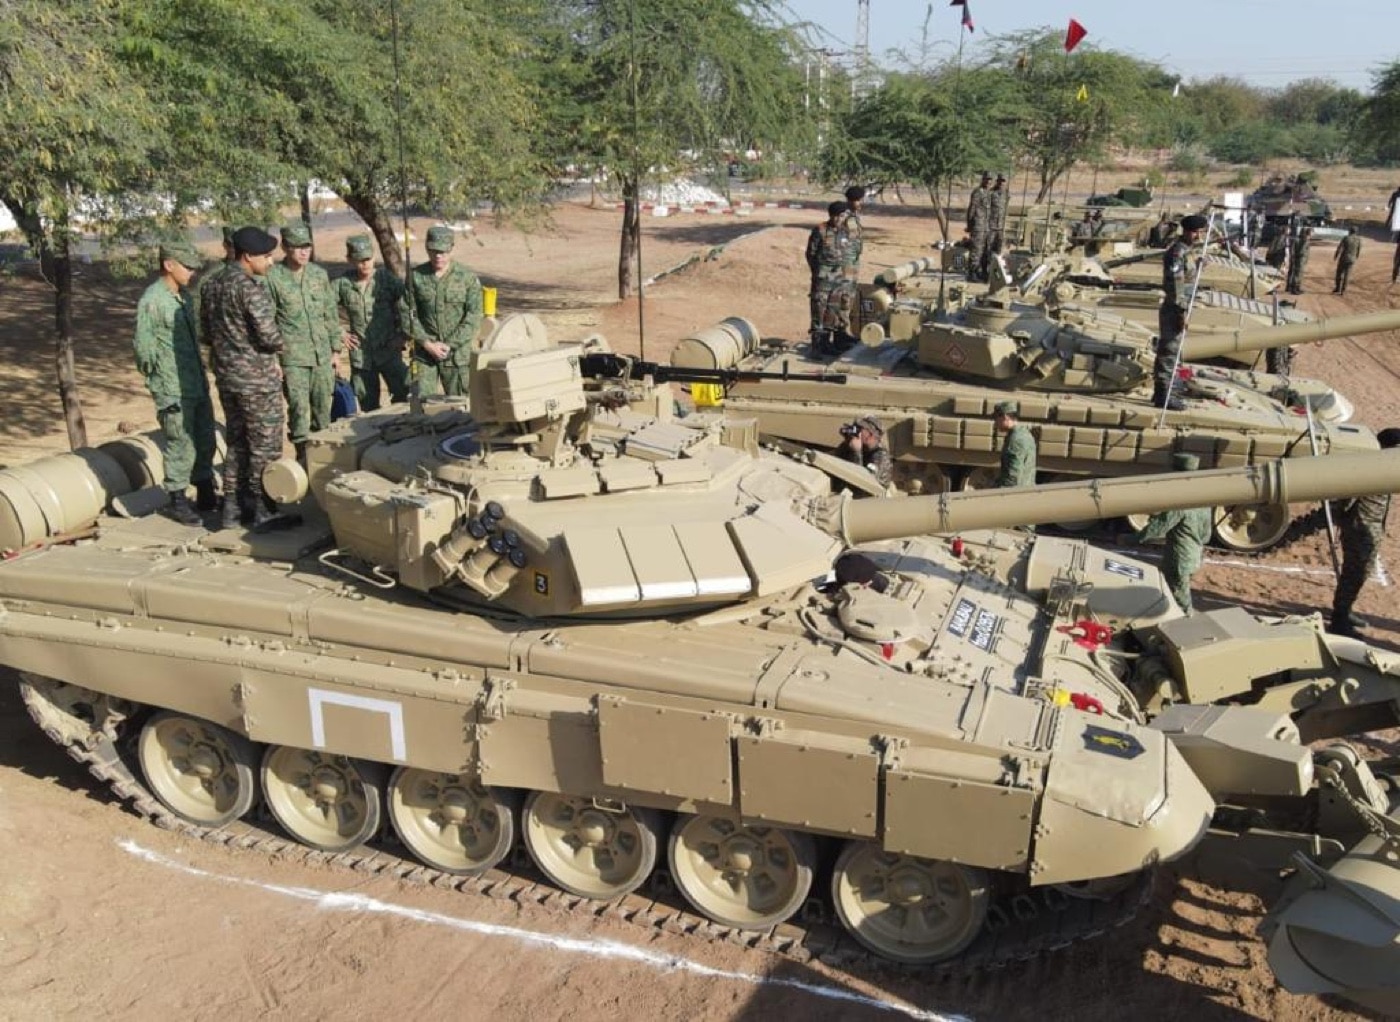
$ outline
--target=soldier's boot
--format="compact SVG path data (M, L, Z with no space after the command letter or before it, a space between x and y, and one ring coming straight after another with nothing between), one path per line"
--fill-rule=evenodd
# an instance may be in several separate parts
M225 493L220 518L220 529L227 530L239 527L242 515L242 501L232 493Z
M181 524L189 526L203 526L202 517L190 503L184 492L173 492L170 496L170 504L165 510L166 515Z
M196 482L196 508L200 511L209 511L216 510L219 506L219 499L212 478Z
M1370 624L1367 620L1349 611L1338 611L1334 610L1329 630L1339 634L1355 634L1358 630L1370 628Z
M294 443L295 455L296 460L301 466L305 470L307 466L307 441L302 441Z
M302 522L300 515L284 513L273 499L264 492L257 498L251 527L254 532L265 532L294 527Z

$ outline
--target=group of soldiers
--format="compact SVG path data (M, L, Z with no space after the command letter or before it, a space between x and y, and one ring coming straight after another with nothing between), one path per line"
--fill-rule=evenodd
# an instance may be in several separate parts
M969 196L966 217L970 246L967 275L969 280L988 281L989 261L1003 250L1008 201L1007 180L1005 174L997 174L994 182L991 173L983 171L979 185Z
M347 271L334 279L313 260L312 235L306 223L291 223L281 229L279 239L255 226L224 230L224 260L206 269L195 247L183 240L162 245L158 255L160 277L145 292L138 306L134 350L167 440L164 485L170 500L166 514L185 525L202 525L201 513L220 507L212 470L215 445L213 409L201 346L205 346L224 414L227 448L223 471L221 527L269 527L280 513L262 488L262 469L282 455L284 432L304 467L309 434L329 425L341 357L348 354L347 374L361 409L379 408L383 385L393 402L407 400L411 384L403 353L410 344L413 376L421 394L466 395L470 348L483 320L483 291L477 276L451 258L456 233L442 224L428 229L427 261L411 269L408 282L374 261L373 239L363 233L349 237L346 248ZM284 255L275 263L272 256L279 244ZM193 504L187 495L191 483L197 493ZM197 290L189 288L199 272Z

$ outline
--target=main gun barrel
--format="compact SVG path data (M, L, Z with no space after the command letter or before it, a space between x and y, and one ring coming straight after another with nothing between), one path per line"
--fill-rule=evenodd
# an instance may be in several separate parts
M1111 518L1183 508L1307 502L1400 491L1400 453L1400 449L1366 453L1273 461L1240 468L1094 479L1040 486L941 494L883 500L846 500L841 507L839 527L844 540L850 544L925 534L946 534L971 530Z
M1303 323L1250 328L1227 332L1193 334L1188 330L1182 354L1183 359L1196 360L1224 355L1235 352L1250 352L1297 344L1318 342L1339 337L1400 329L1400 309L1358 315L1326 318Z

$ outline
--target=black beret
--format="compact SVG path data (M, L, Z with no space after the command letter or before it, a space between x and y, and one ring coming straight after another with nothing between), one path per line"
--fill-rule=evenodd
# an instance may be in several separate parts
M866 194L866 189L858 185L852 185L845 190L844 194L847 201L851 202L863 200Z
M277 247L278 241L270 234L256 227L250 226L245 226L234 232L232 242L236 251L243 254L254 255L265 255L270 253Z
M1184 217L1181 221L1181 228L1186 231L1207 229L1208 221L1206 217L1199 214L1194 214Z
M827 208L829 217L834 217L848 212L850 207L845 201L836 201L829 204Z

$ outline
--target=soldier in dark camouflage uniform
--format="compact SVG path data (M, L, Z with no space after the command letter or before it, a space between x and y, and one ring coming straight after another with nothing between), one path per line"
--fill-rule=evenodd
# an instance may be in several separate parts
M1299 295L1303 294L1303 284L1305 271L1309 256L1309 247L1312 237L1312 227L1304 226L1298 231L1293 243L1287 278L1286 291L1292 294Z
M1362 242L1356 228L1352 227L1338 246L1334 258L1336 265L1333 294L1344 295L1351 270L1359 258L1362 246Z
M284 259L270 268L265 278L273 299L284 346L281 356L288 413L289 436L303 464L308 433L326 428L330 423L338 354L346 346L339 320L336 292L326 271L311 261L312 241L309 229L302 223L291 223L281 230Z
M996 177L993 187L988 197L989 213L988 217L989 231L986 249L980 271L984 280L989 278L991 260L1001 253L1004 245L1005 227L1009 197L1005 175L999 173Z
M807 253L808 263L813 272L812 301L818 324L811 337L813 354L819 357L828 357L839 353L850 337L850 316L856 292L855 267L860 255L860 241L853 242L847 231L848 203L835 201L828 208L828 220L813 232L809 238Z
M471 349L484 317L482 287L477 277L466 267L453 261L450 254L455 244L455 234L450 227L439 225L428 229L426 243L429 259L413 269L406 293L399 303L400 318L414 345L413 360L420 392L425 395L443 393L454 396L467 395Z
M399 325L398 308L404 292L403 281L386 267L375 267L373 261L373 242L368 234L347 238L347 258L353 267L336 281L339 308L345 314L349 333L355 343L350 358L353 385L360 410L375 411L380 405L380 377L386 382L393 402L404 402L408 395L407 369L403 357L403 333Z
M1159 331L1153 371L1154 388L1152 402L1155 407L1181 411L1186 406L1171 393L1174 370L1179 366L1179 354L1191 298L1190 290L1195 278L1196 261L1200 256L1191 251L1208 225L1207 218L1197 214L1184 217L1181 222L1182 234L1167 250L1163 258L1163 302L1159 310Z
M1213 526L1211 509L1202 507L1161 512L1152 515L1146 524L1133 538L1139 543L1154 539L1165 538L1165 550L1162 562L1162 575L1181 610L1189 616L1193 611L1190 578L1201 564L1203 550L1210 538ZM1193 454L1174 454L1172 461L1174 471L1193 471L1199 468L1199 458Z
M242 519L258 527L276 516L262 489L262 472L268 463L281 457L285 416L279 358L284 346L271 297L258 279L267 273L276 240L258 228L244 227L234 233L235 265L207 288L202 311L202 330L211 348L211 362L225 415L227 447L224 470L222 526L231 529Z
M188 242L174 242L160 247L159 257L161 277L145 291L138 305L133 345L137 364L155 403L159 422L166 439L163 485L170 497L169 516L186 525L202 525L202 520L185 493L192 480L196 486L198 510L213 510L217 500L212 477L212 462L215 451L215 428L207 378L200 354L194 304L187 286L203 260Z
M1337 518L1342 548L1342 564L1335 593L1329 630L1338 635L1356 636L1358 629L1368 627L1366 622L1352 614L1352 609L1377 557L1384 534L1391 497L1389 493L1351 499L1343 504ZM1380 448L1388 449L1400 446L1400 428L1386 428L1377 435Z
M869 470L881 486L889 487L893 479L892 459L884 445L884 428L874 416L864 416L849 426L842 428L843 439L837 450L838 454L846 460L863 466Z
M979 187L973 190L969 198L966 217L966 222L971 241L971 246L967 275L969 280L979 279L985 262L991 227L991 188L992 178L990 173L983 172Z
M854 185L847 188L844 194L849 209L845 223L846 231L849 241L845 265L847 275L856 286L859 279L859 265L863 249L863 223L860 216L867 190L863 187Z

